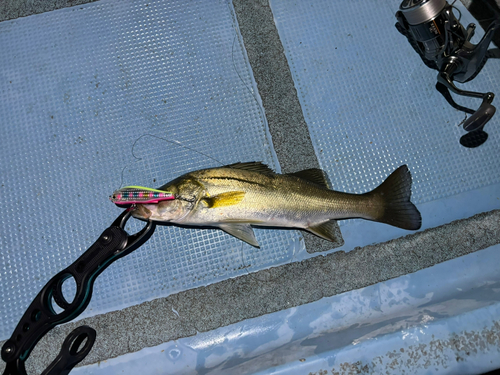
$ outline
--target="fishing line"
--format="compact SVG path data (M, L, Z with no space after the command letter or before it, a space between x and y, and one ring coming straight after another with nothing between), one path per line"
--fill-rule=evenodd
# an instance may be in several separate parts
M461 11L454 5L457 1L458 0L454 0L450 5L456 10L459 12L459 16L458 21L460 22L462 15ZM479 19L475 18L477 22L488 21L492 21L496 19L496 17L492 16L493 17ZM494 12L490 5L488 3L487 5L488 7L491 12L492 15Z
M243 255L243 248L244 242L240 241L241 243L241 245L239 249L239 253L241 261L242 269L244 269L247 273L248 275L248 271L246 270L247 266L246 267Z
M451 7L457 11L459 13L458 22L460 22L462 15L461 11L455 6L453 5L455 4L457 0L455 0L451 3Z
M243 79L236 66L236 63L234 57L236 40L238 40L241 48L241 43L236 24L236 15L230 5L229 0L226 3L231 18L234 35L231 47L231 59L233 68L243 85L255 101L260 112L263 123L266 125L267 121L262 107L255 92ZM138 141L147 136L162 140L169 143L180 147L206 157L216 162L221 166L226 165L213 157L207 154L185 145L178 141L169 139L148 133L145 133L135 140L131 149L132 156L138 161L142 160L142 158L137 156L134 151ZM128 166L127 164L121 171L121 177L120 188L123 186L125 169L126 170Z
M465 122L467 119L468 118L467 113L465 113L465 117L464 118L458 125L459 128L463 123L465 123Z
M197 150L191 147L184 145L179 141L175 140L169 140L169 139L152 134L146 133L136 139L133 144L131 149L131 153L134 158L138 161L142 160L143 158L136 155L134 150L137 143L143 138L149 136L169 143L183 148L189 151L192 151L198 154L206 157L214 161L222 166L226 164L213 157L203 152ZM121 174L121 178L120 189L123 185L125 169L130 165L126 165L122 170Z
M233 68L240 80L243 84L247 90L252 96L256 103L263 120L262 120L265 125L267 125L267 119L263 110L263 108L254 90L246 84L239 72L236 66L234 55L234 47L237 39L239 42L240 48L244 49L240 40L238 31L237 26L237 20L236 15L233 11L230 6L230 2L229 1L226 3L231 17L234 34L233 40L231 48L231 56ZM245 55L243 56L248 63L250 65Z
M146 133L137 138L133 145L131 150L132 154L133 157L138 160L142 160L142 158L136 156L134 152L134 149L138 141L143 138L147 136L148 136L165 141L172 144L179 146L190 151L192 151L204 156L216 162L221 165L225 165L223 163L211 156L207 154L190 147L182 144L182 143L176 140L169 140L169 139L154 135L149 133Z

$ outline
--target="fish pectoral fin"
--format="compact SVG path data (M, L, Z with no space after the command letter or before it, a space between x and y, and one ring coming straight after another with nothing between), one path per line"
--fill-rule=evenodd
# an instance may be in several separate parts
M330 185L327 174L323 170L316 168L311 168L313 169L308 169L293 173L289 173L286 175L298 177L302 179L316 184L323 187L330 189Z
M201 200L204 205L209 208L213 208L229 206L235 205L241 202L245 196L245 192L239 191L228 192L219 194L215 196L202 198Z
M252 228L249 224L236 224L230 223L232 224L219 224L218 227L227 233L255 247L260 248L259 244L256 238Z
M338 235L336 230L337 226L335 224L336 220L331 220L324 222L317 225L311 226L306 229L312 233L324 239L334 242L338 242Z

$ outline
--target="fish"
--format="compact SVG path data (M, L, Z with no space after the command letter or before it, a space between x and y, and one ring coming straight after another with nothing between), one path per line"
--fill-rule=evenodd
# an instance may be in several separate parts
M135 204L131 211L132 216L141 220L175 224L183 226L206 227L218 228L235 237L255 247L260 246L251 227L294 228L308 231L326 240L334 241L335 220L354 218L360 218L388 224L397 227L409 230L418 230L421 226L421 214L410 200L412 179L407 165L400 166L379 186L373 190L363 194L353 194L331 190L326 173L318 168L308 169L293 173L279 174L261 162L240 162L225 166L198 170L187 173L162 186L158 190L171 192L175 199L162 201L155 204Z

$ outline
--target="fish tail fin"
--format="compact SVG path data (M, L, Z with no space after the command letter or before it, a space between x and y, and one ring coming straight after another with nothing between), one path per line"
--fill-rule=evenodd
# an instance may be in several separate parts
M410 172L407 165L403 165L394 171L382 184L372 191L366 194L376 202L382 203L378 207L382 206L383 209L377 211L376 215L374 215L373 220L384 223L404 229L411 230L418 230L421 226L421 215L415 205L410 201L412 180Z

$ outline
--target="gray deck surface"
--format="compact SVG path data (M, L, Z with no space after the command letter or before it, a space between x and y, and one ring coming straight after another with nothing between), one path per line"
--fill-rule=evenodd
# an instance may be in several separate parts
M83 364L93 363L175 339L210 330L246 319L292 307L403 275L500 243L500 211L494 211L377 245L367 246L347 253L339 252L277 267L183 292L122 310L92 317L54 329L39 344L28 361L28 370L41 370L50 362L67 333L76 326L86 322L99 332L99 343ZM240 29L262 100L276 152L283 172L294 171L318 165L290 72L267 0L253 1L233 0ZM36 2L25 0L5 0L0 3L0 21L7 20L85 3L90 1L68 1ZM331 249L331 245L306 234L306 246L309 252ZM343 241L339 233L339 245ZM329 277L333 272L335 279Z

